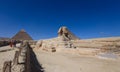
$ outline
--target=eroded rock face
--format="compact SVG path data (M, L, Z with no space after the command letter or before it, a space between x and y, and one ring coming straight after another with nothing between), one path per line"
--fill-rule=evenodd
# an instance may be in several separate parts
M65 27L61 27L58 31L58 35L61 36L65 34L68 34L68 29Z

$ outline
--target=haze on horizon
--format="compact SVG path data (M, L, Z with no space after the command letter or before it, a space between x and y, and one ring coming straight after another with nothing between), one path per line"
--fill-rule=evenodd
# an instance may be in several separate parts
M105 37L120 36L120 28L119 30L120 24L120 1L118 0L75 0L28 0L0 0L0 37L11 37L15 35L19 30L24 29L29 33L32 38L36 40L41 39L43 39L55 37L57 36L57 32L60 26L67 26L70 31L80 38L92 38Z

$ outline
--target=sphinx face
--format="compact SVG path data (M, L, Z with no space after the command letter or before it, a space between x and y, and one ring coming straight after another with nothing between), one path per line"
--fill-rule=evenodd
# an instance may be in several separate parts
M73 33L69 31L67 27L63 26L64 27L60 27L58 31L58 36L61 36L65 39L69 40L80 39L76 37Z
M58 32L59 37L60 36L68 34L68 31L66 27L61 27Z

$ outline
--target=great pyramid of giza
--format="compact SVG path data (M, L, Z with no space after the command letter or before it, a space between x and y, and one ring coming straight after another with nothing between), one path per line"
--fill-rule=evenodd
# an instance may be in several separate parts
M24 30L23 29L19 31L16 35L12 37L12 39L17 40L33 40L31 36Z

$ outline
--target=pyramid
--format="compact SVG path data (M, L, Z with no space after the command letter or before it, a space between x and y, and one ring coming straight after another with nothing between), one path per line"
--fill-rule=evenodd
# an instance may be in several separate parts
M59 28L58 32L58 36L61 37L62 37L66 40L79 40L79 38L73 34L69 29L68 31L68 28L64 26L63 26Z
M24 30L23 29L19 31L16 35L12 37L12 39L17 40L33 40L31 36Z

